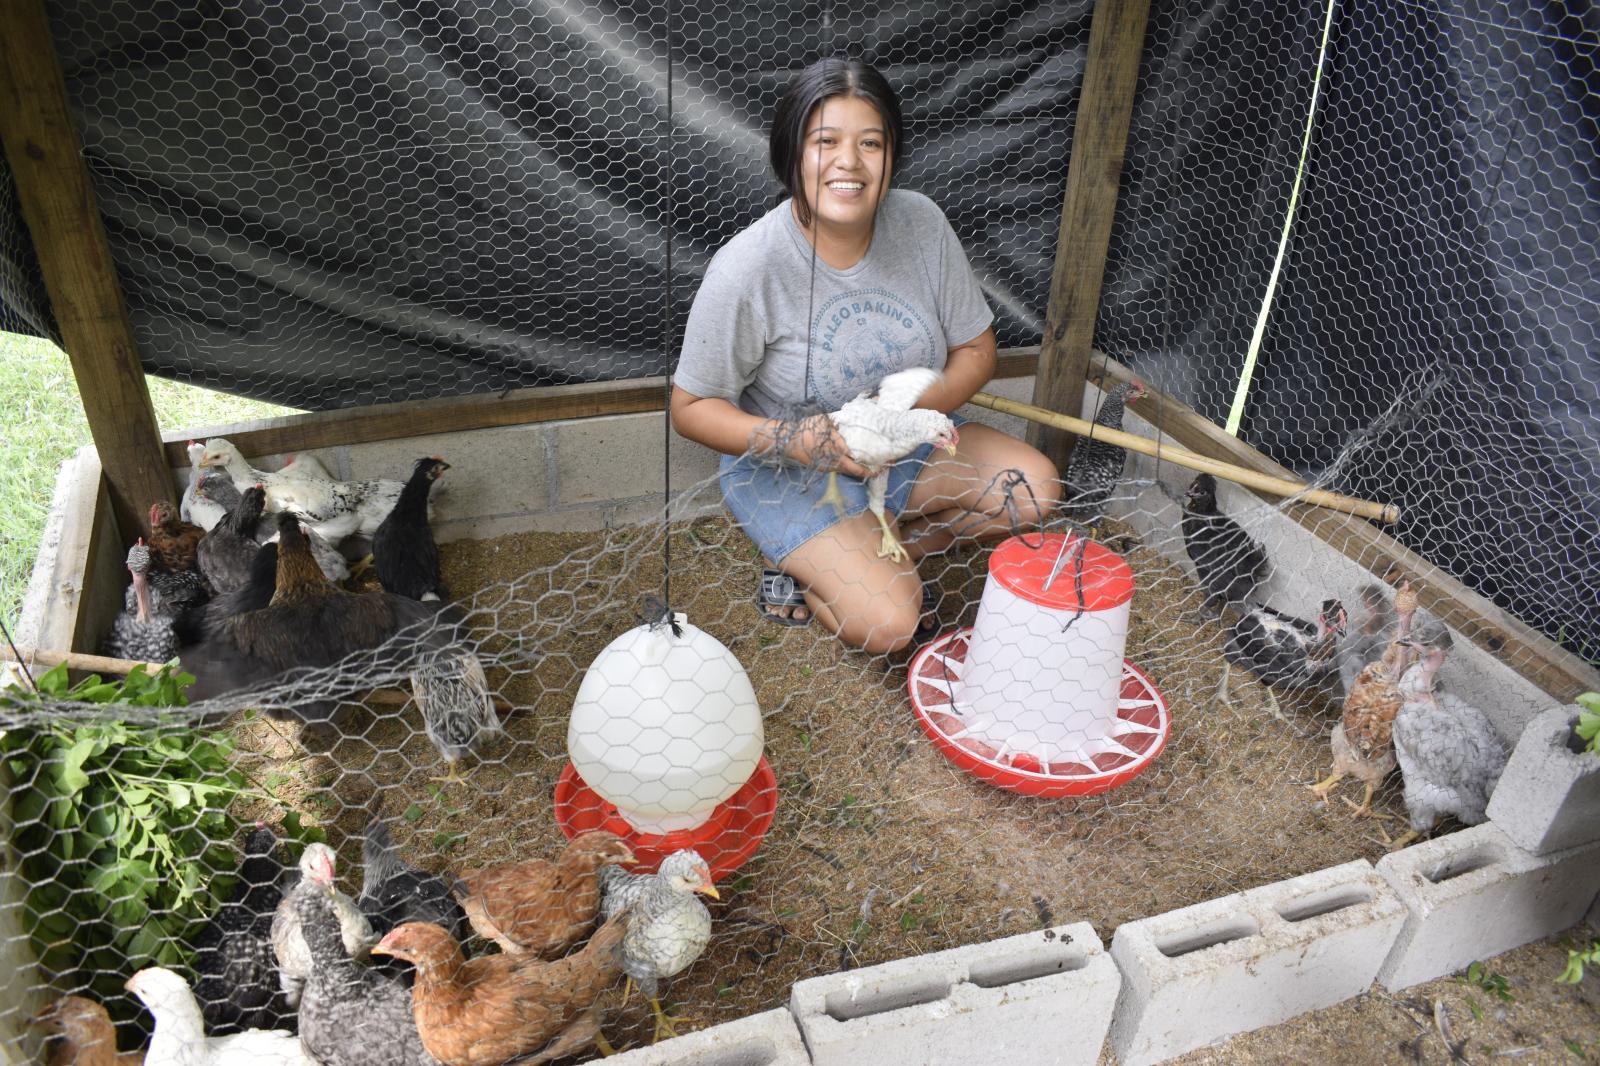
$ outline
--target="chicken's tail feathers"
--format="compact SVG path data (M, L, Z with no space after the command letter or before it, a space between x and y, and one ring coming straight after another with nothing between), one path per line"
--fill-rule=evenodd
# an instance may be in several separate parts
M363 878L361 895L370 895L402 869L403 865L394 842L386 819L374 813L364 832L362 842Z

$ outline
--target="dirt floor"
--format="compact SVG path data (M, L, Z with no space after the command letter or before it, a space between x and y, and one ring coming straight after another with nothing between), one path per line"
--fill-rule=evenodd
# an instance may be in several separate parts
M1326 774L1333 705L1320 695L1283 697L1286 722L1268 714L1263 687L1234 670L1232 704L1217 701L1222 629L1186 619L1200 598L1182 572L1142 546L1128 552L1137 580L1127 655L1149 673L1171 704L1174 725L1168 745L1150 771L1099 797L1042 801L997 790L953 768L920 733L905 693L906 654L887 661L847 651L818 626L788 629L760 619L752 602L760 564L744 535L718 518L674 528L670 560L672 605L731 648L748 670L765 716L765 750L781 785L776 821L757 856L722 887L711 949L668 990L687 1031L779 1006L795 980L1071 921L1088 920L1107 942L1118 923L1384 851L1375 822L1351 818L1343 803L1319 804L1304 786ZM413 706L375 705L352 715L334 749L307 757L292 740L292 728L258 719L236 725L256 774L279 800L329 825L347 892L359 888L359 832L374 798L396 822L396 837L410 861L433 870L556 853L564 841L553 819L552 791L566 760L566 719L584 668L609 641L632 626L641 594L660 594L663 551L659 530L627 528L592 534L525 534L443 546L444 575L458 601L471 604L496 693L513 707L506 739L458 786L432 783L442 768ZM984 581L986 553L976 552L930 567L945 594L939 612L945 625L971 624ZM607 1033L619 1047L649 1040L649 1010L636 998L608 1018ZM1471 1032L1462 996L1449 1003L1459 1033ZM1378 810L1400 813L1397 787L1379 797ZM1389 1003L1361 1007L1407 1015Z

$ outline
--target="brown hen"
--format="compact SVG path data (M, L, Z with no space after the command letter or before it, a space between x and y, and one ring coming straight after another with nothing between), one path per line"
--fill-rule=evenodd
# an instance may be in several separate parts
M530 953L541 958L558 958L587 933L598 915L601 897L598 872L606 864L632 864L636 858L621 838L610 832L594 831L577 836L553 863L547 860L497 864L458 874L455 891L473 929L481 937L495 942L507 953Z
M197 570L197 547L206 533L202 527L182 520L174 506L163 500L152 505L150 512L151 533L148 543L156 568L175 572Z
M83 997L66 995L29 1018L29 1024L45 1033L49 1042L45 1061L48 1066L139 1066L145 1059L143 1051L121 1052L116 1051L116 1033L104 1007Z
M412 994L413 1013L425 1049L444 1066L497 1066L515 1057L521 1066L530 1066L577 1053L600 1038L599 997L622 977L620 949L627 917L621 915L603 925L582 951L550 963L526 954L497 954L466 960L455 940L441 927L427 923L407 923L393 930L371 951L412 962L417 972Z

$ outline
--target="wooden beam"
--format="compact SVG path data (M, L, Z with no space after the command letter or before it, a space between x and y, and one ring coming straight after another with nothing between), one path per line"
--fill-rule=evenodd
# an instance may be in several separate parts
M1559 700L1570 701L1582 692L1600 690L1600 671L1526 624L1374 526L1353 517L1292 502L1281 507L1282 512L1337 551L1380 578L1399 566L1421 582L1420 605L1448 624L1452 630L1498 657L1507 666ZM1145 396L1129 403L1129 409L1190 451L1279 477L1295 477L1293 472L1231 435L1191 408L1153 388L1147 380ZM1137 377L1119 362L1106 358L1104 389Z
M61 477L67 489L57 499L63 515L63 526L53 552L48 582L49 594L45 600L37 628L31 637L38 645L75 651L95 647L122 606L122 592L127 582L123 549L112 515L110 498L95 450L86 446L64 465Z
M108 484L117 524L127 538L148 532L148 508L154 501L175 499L128 315L66 96L64 82L42 0L8 0L0 5L0 136L24 216Z
M1098 0L1094 8L1051 283L1039 369L1032 402L1048 410L1076 415L1081 409L1133 104L1149 6L1148 0ZM1075 437L1060 431L1032 425L1028 439L1065 471Z
M539 387L463 397L408 401L272 418L224 427L195 427L163 433L169 465L187 467L186 440L224 435L248 457L442 433L579 418L664 410L665 379L659 376L620 381Z

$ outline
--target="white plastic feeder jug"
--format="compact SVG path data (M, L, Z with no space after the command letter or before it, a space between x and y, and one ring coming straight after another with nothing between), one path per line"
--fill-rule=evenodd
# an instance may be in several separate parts
M716 807L744 786L756 769L764 747L763 719L748 675L734 655L721 642L675 614L681 636L665 623L638 626L615 639L592 662L580 686L571 715L567 741L570 758L583 781L639 832L653 834L693 829L708 821Z
M1134 584L1132 570L1121 556L1097 543L1071 534L1042 534L1042 546L1032 537L1012 537L995 549L954 700L971 732L999 750L1000 759L1011 753L1029 753L1043 765L1062 760L1087 763L1098 753L1119 748L1115 740L1127 633Z

